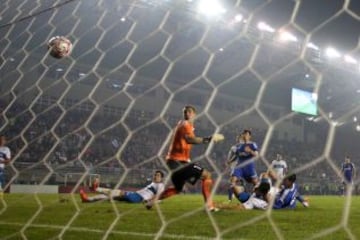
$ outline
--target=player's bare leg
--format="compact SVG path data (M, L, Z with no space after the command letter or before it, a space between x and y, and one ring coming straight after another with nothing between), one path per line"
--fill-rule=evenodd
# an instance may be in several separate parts
M202 174L202 185L201 183L202 189L202 195L203 195L206 206L209 211L215 212L219 210L220 209L216 208L213 202L211 194L213 181L212 182L211 173L206 170L204 170Z

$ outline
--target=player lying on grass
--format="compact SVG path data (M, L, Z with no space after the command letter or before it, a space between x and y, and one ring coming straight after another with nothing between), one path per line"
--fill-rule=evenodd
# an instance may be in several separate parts
M299 195L297 184L295 183L296 179L296 175L292 174L284 178L280 189L277 193L271 185L271 179L267 173L260 174L260 182L255 187L252 193L245 192L243 187L239 186L234 186L234 191L235 195L242 204L240 208L247 209L268 209L271 204L273 209L292 209L296 207L296 201L300 201L304 199ZM303 204L307 208L308 204L306 201L307 205ZM221 208L223 206L218 206Z
M106 200L110 200L123 201L131 203L150 203L157 200L162 192L163 192L165 187L163 182L164 174L160 171L156 171L153 176L153 180L150 184L143 188L137 191L126 191L118 189L112 189L99 187L95 190L100 193L102 193L97 195L89 197L82 188L80 191L80 195L82 202L88 203L93 202Z
M296 176L294 173L293 176L294 180L292 184L287 181L291 175L288 175L286 181L283 175L280 179L278 176L275 172L272 171L272 169L269 169L267 173L268 177L273 181L277 183L276 186L273 186L272 191L275 193L279 193L283 191L287 184L289 184L289 189L291 185L291 187L298 188L297 184L295 183L296 177ZM298 190L296 190L296 200L300 202L304 207L309 207L309 203L307 199L306 199L300 194ZM278 183L276 182L280 182L282 184L278 185L277 186Z

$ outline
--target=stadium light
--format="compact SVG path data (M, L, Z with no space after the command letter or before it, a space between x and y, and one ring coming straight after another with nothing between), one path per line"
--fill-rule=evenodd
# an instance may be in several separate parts
M261 31L264 31L274 33L275 31L276 30L264 22L260 22L257 24L257 28Z
M319 50L319 47L314 44L315 43L310 42L308 44L307 42L307 47L311 49L318 50Z
M360 125L356 125L356 131L360 132Z
M327 57L332 58L337 58L341 57L341 54L335 49L331 47L327 47L329 48L326 48L325 53Z
M234 21L236 22L240 22L244 19L243 15L239 14L238 14L234 17Z
M198 12L205 15L210 17L213 16L217 16L226 12L226 9L216 0L201 0L198 4L198 9L197 7Z
M283 31L279 33L279 40L283 42L297 42L298 40L296 36L291 33L286 31Z
M344 61L351 64L357 64L358 62L356 59L349 55L345 55L344 57Z

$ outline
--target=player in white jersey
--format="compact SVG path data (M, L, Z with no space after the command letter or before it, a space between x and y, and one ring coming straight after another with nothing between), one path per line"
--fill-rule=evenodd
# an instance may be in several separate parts
M149 203L158 199L160 195L164 190L165 187L163 181L164 174L160 171L156 171L153 177L153 181L145 187L137 191L126 191L118 189L112 189L99 187L95 190L100 193L102 193L91 197L89 197L81 188L80 192L80 196L83 202L94 202L104 200L112 200L123 201L131 203Z
M0 198L4 197L3 196L3 192L5 187L5 178L4 173L5 165L9 163L11 159L11 153L10 149L6 146L6 138L4 135L0 135Z
M270 169L275 175L278 181L279 179L280 183L284 177L287 173L288 167L286 161L284 160L282 155L278 153L276 159L272 161L270 168Z
M237 146L240 142L241 144L241 135L240 135L236 137L236 144L231 147L228 153L227 160L227 167L229 168L229 172L230 176L231 177L233 173L236 166L237 166L236 155ZM233 198L234 194L234 192L233 190L229 188L228 193L228 201L231 202Z

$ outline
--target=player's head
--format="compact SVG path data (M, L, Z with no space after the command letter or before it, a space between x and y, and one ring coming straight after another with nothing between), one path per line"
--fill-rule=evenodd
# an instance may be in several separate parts
M183 115L185 120L191 120L195 117L196 113L196 111L195 107L190 105L186 105L183 109Z
M296 174L293 173L288 175L283 179L283 183L285 187L291 187L296 180Z
M256 191L257 193L262 194L264 195L268 193L270 189L270 185L269 181L261 181L259 185L257 186Z
M283 157L282 156L280 153L277 153L277 155L276 159L278 160L282 160Z
M348 156L345 157L345 162L349 163L350 161L350 157Z
M246 141L250 141L252 134L251 130L247 129L244 129L242 132L241 136L243 141L248 142Z
M2 146L6 144L6 138L4 134L0 134L0 146Z
M158 170L156 171L155 172L153 177L153 181L159 183L160 181L161 183L164 177L164 173L162 171Z

